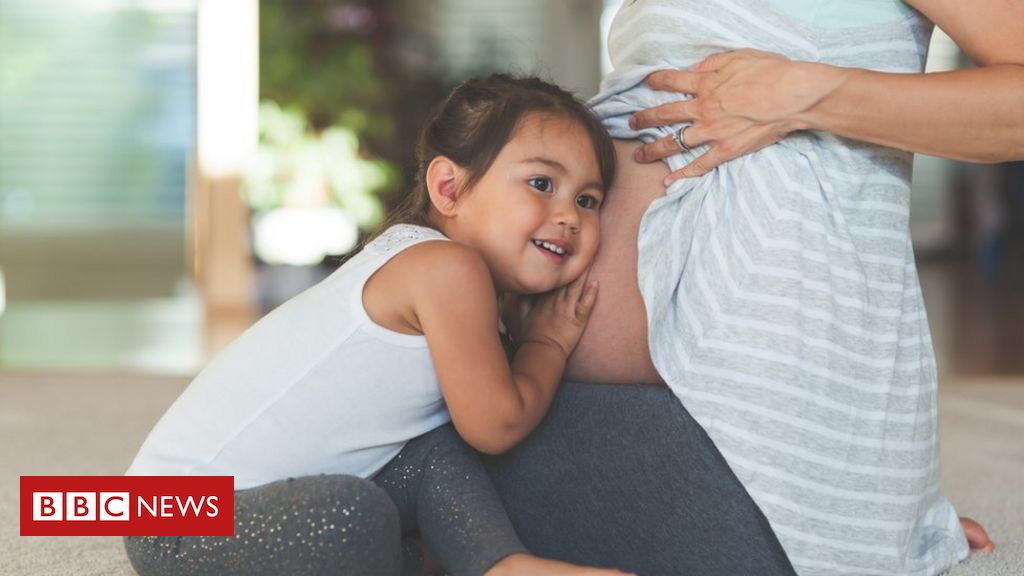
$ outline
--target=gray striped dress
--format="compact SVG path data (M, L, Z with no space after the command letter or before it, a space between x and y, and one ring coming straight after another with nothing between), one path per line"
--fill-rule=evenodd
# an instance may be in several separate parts
M968 553L955 510L939 491L935 361L908 229L912 154L814 132L805 132L720 167L704 177L679 181L649 207L640 226L638 277L647 309L652 358L659 372L710 436L765 514L800 574L935 574L949 568ZM916 11L889 0L893 18L869 25L817 26L767 0L627 0L613 23L609 43L615 68L592 103L615 138L652 140L670 133L674 126L633 132L626 124L631 113L681 96L650 91L641 82L653 69L684 68L714 52L749 47L778 52L795 59L894 72L921 72L933 26ZM670 168L679 169L704 149L668 158Z

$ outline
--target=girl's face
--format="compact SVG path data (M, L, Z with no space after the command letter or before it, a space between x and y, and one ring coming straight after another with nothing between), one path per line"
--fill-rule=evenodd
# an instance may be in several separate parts
M579 277L591 264L599 244L599 210L603 197L597 158L586 130L573 120L542 114L531 114L523 118L509 143L502 149L489 169L475 185L460 196L451 237L478 249L487 264L498 290L524 294L542 293L567 284Z

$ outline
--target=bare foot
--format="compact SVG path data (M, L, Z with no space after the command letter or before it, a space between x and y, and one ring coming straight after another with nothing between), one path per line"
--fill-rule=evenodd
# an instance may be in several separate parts
M995 550L995 543L991 541L985 529L979 523L968 517L961 517L960 522L968 541L971 552L979 552L988 553Z
M505 557L487 571L485 576L542 576L546 575L589 576L625 576L627 573L612 569L604 569L583 567L567 563L539 558L528 554L520 553Z

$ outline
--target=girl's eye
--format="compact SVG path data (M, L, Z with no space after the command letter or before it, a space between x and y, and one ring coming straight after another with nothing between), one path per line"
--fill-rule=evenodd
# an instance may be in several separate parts
M545 192L551 192L553 188L552 182L550 178L544 177L536 177L529 179L528 184L532 187L540 191Z
M592 209L597 207L598 203L597 199L592 196L583 195L576 198L576 204L580 207L586 209Z

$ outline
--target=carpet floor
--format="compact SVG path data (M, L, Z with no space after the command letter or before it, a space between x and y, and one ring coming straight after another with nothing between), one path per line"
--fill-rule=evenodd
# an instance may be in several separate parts
M132 575L118 538L19 537L18 481L19 475L114 475L123 473L150 428L187 383L181 379L157 377L0 375L0 575ZM996 553L973 556L949 573L955 576L1024 576L1024 381L978 381L945 379L940 394L941 444L943 490L961 514L981 520L998 546Z

